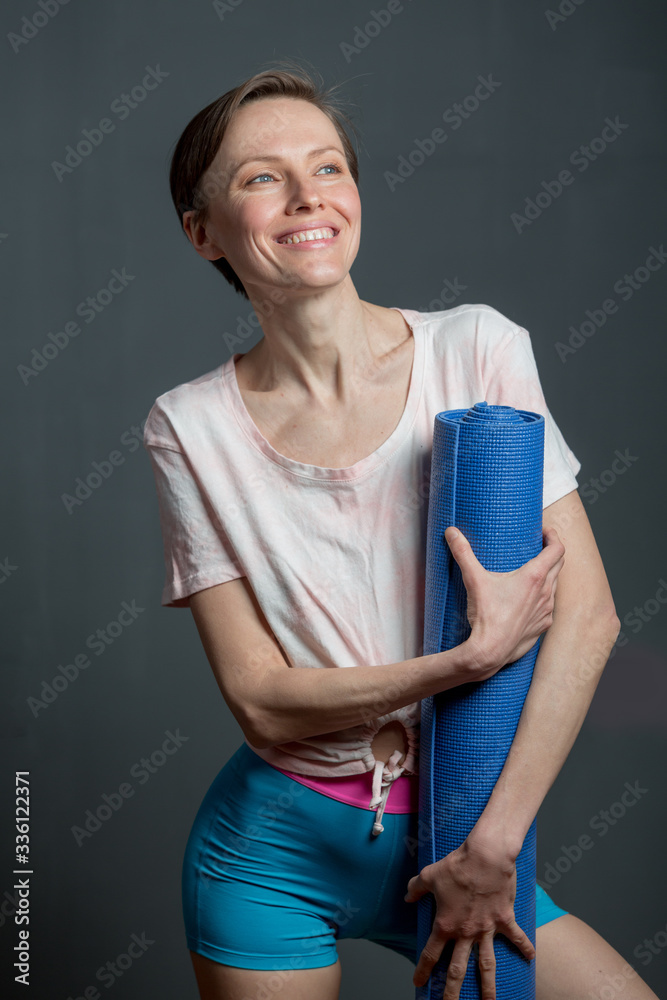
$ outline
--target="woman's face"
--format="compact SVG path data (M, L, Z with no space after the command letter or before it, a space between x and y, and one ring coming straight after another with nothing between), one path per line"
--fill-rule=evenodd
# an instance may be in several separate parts
M361 211L358 189L350 173L338 133L327 116L307 101L290 98L266 98L241 107L235 114L211 166L204 174L201 188L208 196L208 207L203 227L190 228L189 219L185 229L200 254L210 260L225 256L251 297L256 300L268 286L299 295L335 286L346 278L359 248ZM322 238L301 242L283 242L287 233L302 232L314 229L334 229L318 235Z

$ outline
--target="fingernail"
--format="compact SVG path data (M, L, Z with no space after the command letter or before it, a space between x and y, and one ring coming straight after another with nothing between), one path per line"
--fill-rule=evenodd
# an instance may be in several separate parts
M458 537L459 533L457 529L451 527L449 528L448 528L450 540L454 540Z

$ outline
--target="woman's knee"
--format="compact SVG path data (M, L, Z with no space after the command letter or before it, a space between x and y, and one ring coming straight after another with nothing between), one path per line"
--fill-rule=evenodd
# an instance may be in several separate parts
M316 997L320 1000L338 1000L341 980L341 967L339 958L331 966L309 969L288 968L283 970L264 971L239 968L219 963L190 950L193 966L201 1000L311 1000Z

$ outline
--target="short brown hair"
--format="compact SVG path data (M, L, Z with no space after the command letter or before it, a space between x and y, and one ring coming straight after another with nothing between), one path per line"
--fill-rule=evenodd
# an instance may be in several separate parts
M169 180L172 198L182 226L184 213L189 210L195 210L194 221L200 221L206 218L209 195L215 191L215 185L207 192L207 185L201 185L202 176L213 161L235 112L243 105L265 98L288 97L308 101L325 114L333 123L341 140L348 167L356 184L359 174L357 154L346 131L346 125L357 135L355 126L348 113L335 101L333 94L340 84L325 89L321 74L317 82L315 74L292 60L284 60L270 68L257 73L205 107L192 118L177 141L171 160ZM248 298L245 288L226 258L222 257L211 262L242 296Z

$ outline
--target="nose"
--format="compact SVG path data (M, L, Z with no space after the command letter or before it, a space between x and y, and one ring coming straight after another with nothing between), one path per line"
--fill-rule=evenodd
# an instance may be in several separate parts
M294 211L303 206L313 209L322 204L321 194L315 182L307 174L294 174L290 182L289 187L288 203L287 207L289 211Z

